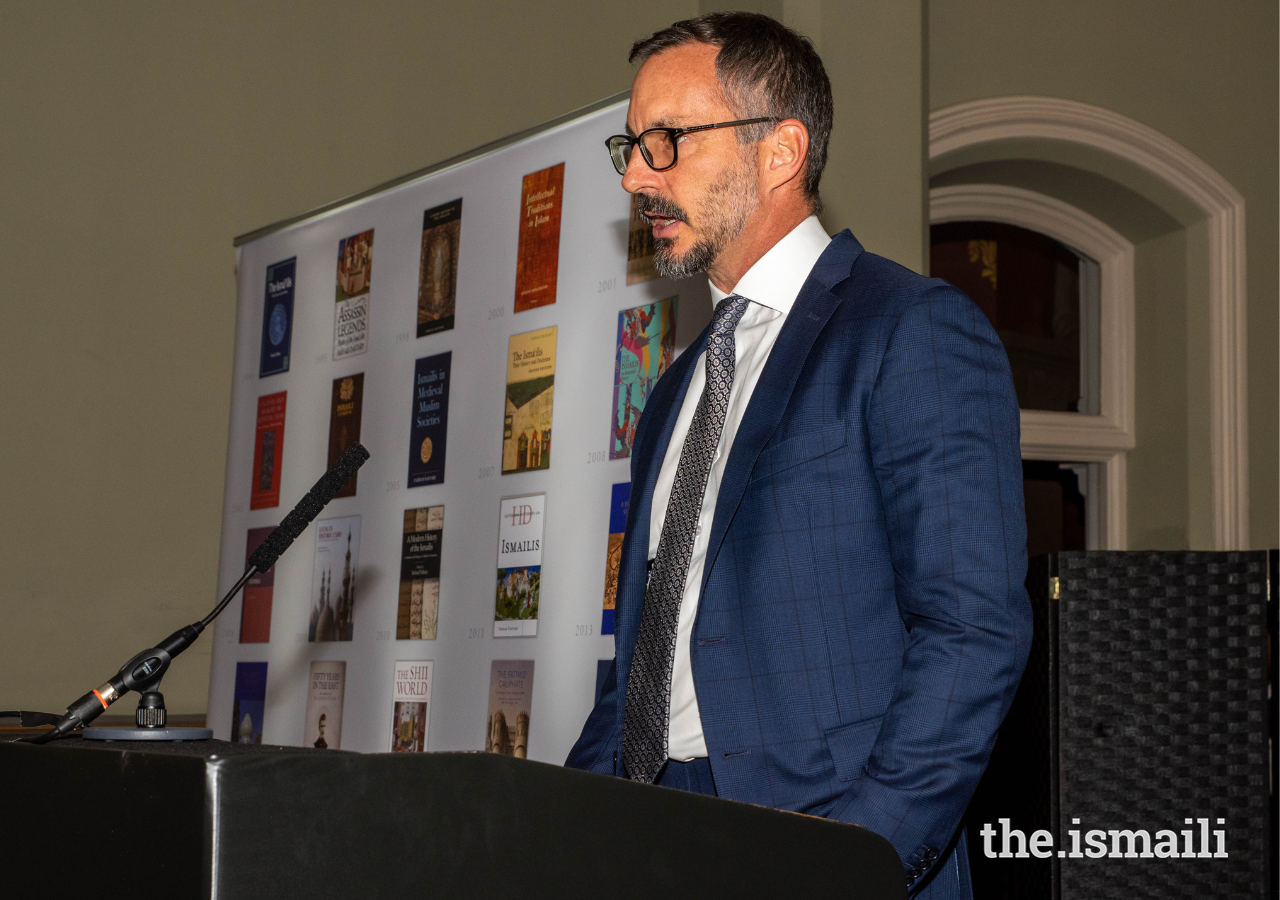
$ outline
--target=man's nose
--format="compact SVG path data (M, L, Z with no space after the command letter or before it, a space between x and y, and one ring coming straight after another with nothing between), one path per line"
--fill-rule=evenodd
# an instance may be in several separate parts
M622 178L622 186L628 193L634 193L644 187L658 187L660 182L659 174L652 169L644 159L638 144L632 146L626 172Z

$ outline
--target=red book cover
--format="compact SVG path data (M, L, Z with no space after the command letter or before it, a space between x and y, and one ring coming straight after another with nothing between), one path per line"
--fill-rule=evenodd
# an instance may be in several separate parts
M546 169L523 176L514 311L518 312L555 303L564 172L564 162Z
M274 565L268 571L256 573L243 587L239 643L266 643L270 641L270 631L274 576ZM247 530L246 569L249 558L275 529L271 526Z
M328 460L328 466L332 467L350 445L360 439L362 409L363 373L334 379L332 389ZM335 497L356 496L358 473L352 475L343 487L336 493Z
M279 506L281 474L287 391L259 397L258 402L250 510Z

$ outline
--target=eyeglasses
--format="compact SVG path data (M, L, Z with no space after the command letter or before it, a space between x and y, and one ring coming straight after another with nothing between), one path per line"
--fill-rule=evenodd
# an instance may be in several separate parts
M609 151L615 168L620 175L625 175L634 148L638 147L645 162L655 171L665 171L675 166L677 161L677 139L682 135L707 130L779 121L771 116L703 125L686 128L668 128L658 127L645 130L637 136L625 135L615 135L606 139L605 144Z

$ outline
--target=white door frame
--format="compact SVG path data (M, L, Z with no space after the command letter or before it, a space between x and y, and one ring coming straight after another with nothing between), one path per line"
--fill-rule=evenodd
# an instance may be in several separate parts
M963 148L995 141L1031 138L1075 143L1110 153L1151 174L1182 195L1206 215L1209 248L1209 361L1212 509L1214 544L1218 551L1249 548L1245 245L1245 204L1242 195L1218 173L1184 147L1150 127L1106 109L1060 98L1022 96L984 99L961 103L929 115L929 156L931 160Z

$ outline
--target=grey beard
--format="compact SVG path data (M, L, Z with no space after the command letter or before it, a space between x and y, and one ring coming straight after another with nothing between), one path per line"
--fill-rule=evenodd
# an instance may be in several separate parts
M712 265L727 245L742 232L749 217L759 204L757 187L745 164L727 172L709 187L703 200L702 218L707 222L709 233L680 257L673 251L674 239L668 238L655 239L654 266L661 277L680 279L705 271ZM660 213L681 211L660 198L643 198L640 209L646 210L645 200L649 200L648 210ZM688 222L682 214L681 220Z
M661 277L673 279L682 279L706 270L714 261L720 250L709 238L696 243L691 249L682 256L678 256L673 252L674 238L655 239L655 250L653 260L654 267Z

